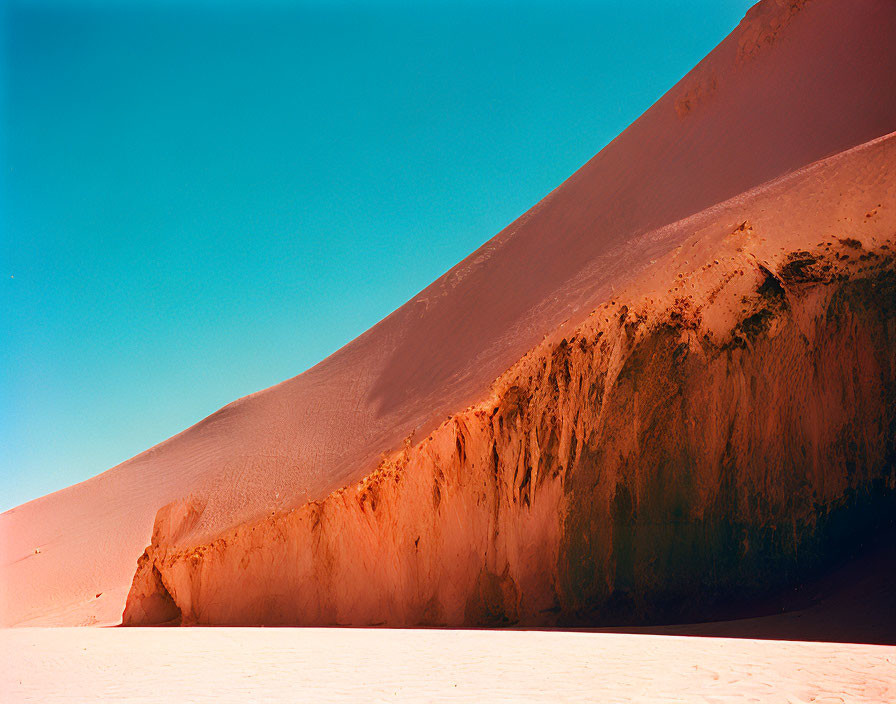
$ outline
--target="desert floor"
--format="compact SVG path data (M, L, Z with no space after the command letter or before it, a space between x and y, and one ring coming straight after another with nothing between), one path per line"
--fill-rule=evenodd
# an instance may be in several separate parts
M493 701L714 702L736 701L791 702L891 702L896 700L896 646L613 633L540 631L323 629L272 628L168 628L146 629L102 628L0 630L0 691L4 702L55 702L126 701L130 702L411 701Z

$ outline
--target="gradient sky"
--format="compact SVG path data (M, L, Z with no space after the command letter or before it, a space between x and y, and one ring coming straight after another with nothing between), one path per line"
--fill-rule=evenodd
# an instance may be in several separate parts
M0 2L0 173L0 511L90 477L188 427L230 401L296 375L373 325L541 199L643 112L737 25L752 0L457 2L160 2L70 1Z

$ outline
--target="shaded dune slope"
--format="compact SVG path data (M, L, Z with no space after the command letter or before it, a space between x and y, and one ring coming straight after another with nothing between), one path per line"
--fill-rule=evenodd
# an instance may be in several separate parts
M306 515L336 490L353 485L376 468L383 454L400 448L405 438L430 434L446 416L482 399L492 383L561 323L578 325L595 309L702 228L718 222L716 204L799 168L896 130L896 42L896 4L886 0L765 2L753 9L735 31L651 109L547 198L396 312L338 352L298 377L234 402L183 433L92 479L0 515L0 585L5 623L81 623L114 621L120 615L136 559L149 541L155 515L162 506L192 496L163 515L155 535L173 551L205 545L274 513L276 517ZM499 570L477 587L487 594L510 588ZM859 486L880 468L869 459L849 486ZM585 609L571 596L570 613ZM869 449L877 463L881 448Z

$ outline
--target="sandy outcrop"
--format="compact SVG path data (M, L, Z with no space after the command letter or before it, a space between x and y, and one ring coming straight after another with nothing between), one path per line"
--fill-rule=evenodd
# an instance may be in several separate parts
M485 400L449 417L425 439L410 438L363 480L307 505L233 528L210 542L189 542L191 528L203 511L202 500L187 498L160 511L152 543L140 561L123 618L125 625L174 620L185 624L530 625L700 618L717 602L757 597L834 563L843 548L893 512L896 486L896 270L892 255L896 230L892 173L896 146L892 137L830 160L730 205L618 296L597 307L579 325L562 324L493 384Z

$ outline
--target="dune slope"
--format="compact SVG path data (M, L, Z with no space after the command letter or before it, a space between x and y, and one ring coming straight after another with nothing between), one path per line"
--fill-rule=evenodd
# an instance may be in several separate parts
M896 135L891 135L810 167L719 207L712 221L695 230L692 218L672 229L694 233L578 326L563 325L497 380L486 400L448 418L428 437L385 459L374 473L323 500L237 526L209 542L184 541L204 511L203 497L191 497L160 510L151 545L141 559L124 615L124 623L386 625L543 625L699 619L718 606L762 597L830 566L854 542L886 525L896 506L896 273L892 253L896 247Z
M423 438L449 415L489 396L489 385L562 323L573 327L638 277L668 275L671 269L647 271L653 262L666 261L701 228L721 226L717 204L790 172L896 130L896 42L896 4L885 0L813 0L806 2L765 0L697 67L635 123L543 201L381 323L304 374L233 403L175 437L90 480L0 515L0 582L4 623L77 624L117 620L138 558L151 537L154 517L162 506L180 501L160 517L153 545L171 555L224 538L270 517L312 515L332 492L353 485L376 469L383 454L399 449L406 437ZM816 468L820 461L807 458L826 501L879 473L880 438L869 442L867 461L846 483ZM879 144L870 150L877 173L866 172L862 188L874 190L880 223L888 216L893 149ZM808 232L809 224L783 219L764 236L768 252L798 252ZM867 205L853 188L851 199L828 193L824 202L856 217ZM880 258L886 232L876 231L862 246ZM508 588L500 573L477 587L487 595ZM801 313L784 327L808 336ZM869 396L861 423L871 417L875 400ZM837 163L853 169L864 159L850 158ZM837 359L848 365L842 346L836 346ZM875 337L868 360L881 352ZM729 333L740 322L726 318ZM836 212L823 225L840 223ZM809 319L824 308L809 307ZM811 177L801 188L813 192ZM550 442L537 452L553 452Z

